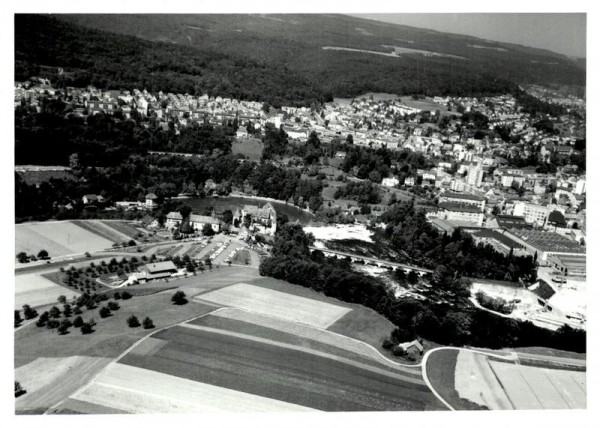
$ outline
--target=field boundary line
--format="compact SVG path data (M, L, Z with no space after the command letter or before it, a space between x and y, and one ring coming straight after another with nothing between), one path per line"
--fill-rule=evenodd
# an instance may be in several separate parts
M185 324L181 326L183 327L213 333L229 336L246 340L267 344L267 345L279 347L305 353L332 360L345 364L351 365L358 368L376 373L380 375L389 376L402 381L420 385L423 384L416 378L411 378L395 372L366 364L357 362L347 358L334 355L324 352L295 345L288 344L250 335L224 330L192 324Z
M413 368L419 368L423 363L411 364L407 364L399 363L388 358L373 346L365 342L327 329L296 321L291 321L288 319L269 314L265 314L238 307L230 306L222 309L234 309L261 316L268 317L285 322L296 323L324 332L349 340L367 347L371 349L383 359L390 363L400 367ZM351 312L347 312L345 315Z
M475 350L475 349L455 347L453 346L445 346L432 349L426 352L421 362L423 379L434 395L450 410L455 411L456 409L451 406L435 389L431 383L427 376L427 371L426 364L429 357L432 353L441 350L448 350L467 351L494 357L505 360L514 361L514 357L511 355L506 356L484 351Z
M186 323L188 323L196 319L198 319L224 309L222 306L214 310L204 314L190 318L186 320L172 324L151 332L138 340L119 355L111 361L85 384L67 397L47 409L43 414L46 415L61 405L67 400L72 397L75 397L91 386L98 378L113 366L128 353L145 340L153 335L161 332L169 328Z

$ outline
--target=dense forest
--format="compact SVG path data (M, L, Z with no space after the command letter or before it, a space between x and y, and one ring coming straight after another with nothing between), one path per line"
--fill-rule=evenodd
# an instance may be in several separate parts
M427 221L423 211L416 209L412 201L395 204L380 216L380 220L387 225L385 231L386 235L390 240L394 249L407 257L410 261L424 267L435 268L442 266L449 272L455 272L461 276L513 281L524 280L532 283L536 278L536 260L532 257L517 257L510 254L505 256L497 252L490 245L475 244L470 235L463 233L458 229L451 235L441 234Z
M137 38L88 29L67 23L51 17L35 15L15 15L15 80L22 81L32 76L46 75L59 86L85 87L90 84L105 89L140 88L156 93L160 91L178 93L201 94L267 102L276 105L285 100L288 105L314 105L328 100L319 85L282 64L272 64L242 56L234 56L221 53L213 49L199 49L159 42L150 42ZM61 67L65 71L59 78L56 69ZM47 70L54 69L53 73Z
M579 352L586 351L585 332L564 326L556 332L537 327L530 322L523 322L501 317L475 308L465 299L469 294L465 284L448 268L436 269L430 279L433 286L454 300L451 304L439 304L407 298L398 299L382 280L353 271L348 259L341 260L325 257L319 249L311 252L309 248L315 239L309 234L305 234L301 226L287 223L277 230L271 256L260 264L260 274L284 280L310 288L346 302L362 304L382 314L398 327L389 341L396 343L420 337L442 344L461 346L465 345L494 348L522 346L543 346ZM502 262L498 262L497 270L501 269ZM488 261L493 263L498 259L494 257Z

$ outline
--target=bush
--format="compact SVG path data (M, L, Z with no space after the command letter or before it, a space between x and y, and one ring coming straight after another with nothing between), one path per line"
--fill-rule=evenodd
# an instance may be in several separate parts
M108 307L104 306L99 310L99 314L101 318L106 318L110 316L111 315L111 311Z
M132 315L127 319L127 323L130 328L135 328L140 326L140 322L139 322L138 318Z
M115 292L113 295L113 297L116 301L117 300L121 299L121 294L119 292Z
M154 328L154 325L152 320L148 317L146 317L143 321L143 325L144 329L150 329Z
M125 292L121 293L123 294L121 295L123 300L127 300L131 298L132 296L131 294L125 291Z
M182 305L187 303L188 301L184 292L182 291L178 291L172 296L171 300L174 304L178 305Z
M394 348L392 352L394 356L399 357L405 357L407 354L407 352L402 348L398 346Z
M108 307L111 311L115 311L121 308L117 302L110 301L112 302L108 302Z

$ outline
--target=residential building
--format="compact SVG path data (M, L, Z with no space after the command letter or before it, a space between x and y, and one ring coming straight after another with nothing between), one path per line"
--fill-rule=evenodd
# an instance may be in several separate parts
M206 224L209 224L214 232L216 233L220 232L221 228L222 221L214 217L194 214L190 214L189 219L189 223L193 230L197 232L201 232Z
M466 222L478 227L482 227L483 223L484 215L482 211L477 206L452 202L440 202L438 208L437 217L446 220Z
M183 220L183 216L178 212L169 212L166 217L165 225L168 229L175 228L180 226Z
M485 205L485 198L478 196L466 193L446 192L440 195L439 200L441 202L451 202L478 207L480 212L483 212Z

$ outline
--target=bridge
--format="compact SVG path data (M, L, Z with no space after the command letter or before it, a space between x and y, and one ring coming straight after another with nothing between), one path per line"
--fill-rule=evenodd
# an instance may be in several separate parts
M407 273L413 271L421 276L433 272L433 270L385 260L339 251L323 248L312 247L309 247L311 251L318 250L322 251L326 257L346 258L349 257L353 263L364 263L365 265L369 265L381 267L392 268L393 270L402 269Z

